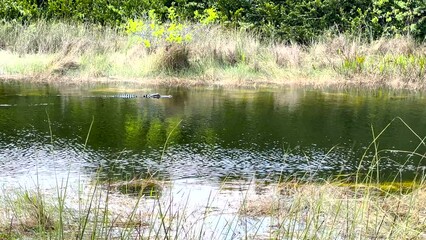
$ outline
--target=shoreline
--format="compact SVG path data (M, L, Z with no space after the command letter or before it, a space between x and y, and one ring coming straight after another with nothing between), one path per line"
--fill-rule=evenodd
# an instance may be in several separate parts
M382 88L414 90L426 90L426 43L419 43L409 36L402 36L372 40L343 35L325 36L306 45L279 42L273 39L262 40L253 33L227 29L214 25L197 25L185 23L193 37L185 42L171 42L157 36L148 28L131 34L105 29L99 29L94 26L74 25L41 21L24 27L10 23L0 26L3 31L5 41L0 51L0 81L10 80L56 84L111 83L135 84L147 86L250 88L271 88L294 87L321 88L358 88L375 89ZM152 45L144 45L140 36L150 36ZM157 27L168 27L167 23Z
M90 85L94 84L123 85L128 86L159 87L163 87L168 88L172 87L187 88L222 88L245 89L269 89L292 88L323 89L331 88L332 89L358 89L373 90L382 89L416 91L422 91L426 90L426 84L416 83L407 83L396 81L383 83L378 81L374 82L360 79L355 80L333 79L310 79L278 80L273 79L269 81L264 79L244 81L238 80L229 80L225 79L221 80L213 79L209 79L202 76L199 78L185 78L169 76L165 77L139 78L111 77L44 77L15 74L13 75L0 75L0 82L11 82L41 84L47 84L64 86L71 85Z
M382 186L372 183L347 185L342 182L304 183L296 181L287 181L268 184L261 181L244 182L236 181L223 182L220 187L207 185L196 182L181 181L173 184L154 180L162 188L159 195L144 195L142 190L138 194L124 193L110 190L100 182L85 183L67 181L66 189L54 188L47 192L40 188L36 190L20 189L9 190L0 200L0 206L7 206L11 211L1 211L3 218L0 218L0 229L9 240L18 237L35 238L46 235L60 236L64 239L72 239L81 234L85 239L95 235L102 238L110 238L111 230L123 234L121 239L133 239L133 233L141 237L158 238L169 233L176 234L174 239L198 239L200 232L214 239L223 239L240 234L251 234L265 238L283 238L289 234L296 236L315 237L321 239L349 238L359 236L367 237L373 234L380 238L399 238L408 236L415 239L424 237L425 206L421 203L426 199L424 180L417 183L389 183ZM258 226L254 228L245 228L240 222ZM196 227L197 232L187 231ZM230 228L230 232L221 230ZM85 229L90 233L84 235Z

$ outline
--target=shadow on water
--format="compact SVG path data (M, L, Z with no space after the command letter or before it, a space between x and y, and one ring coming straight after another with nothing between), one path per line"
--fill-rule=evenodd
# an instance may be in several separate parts
M67 172L71 168L83 175L101 171L108 178L120 180L154 176L172 180L191 178L212 181L224 179L249 179L253 178L275 180L287 176L306 176L316 179L355 173L362 157L373 138L393 119L399 116L421 136L426 130L426 102L422 94L380 90L374 92L362 91L354 89L345 91L298 89L264 90L147 89L143 88L110 86L57 87L46 85L33 85L0 83L0 153L2 172L12 175L28 171L52 171ZM419 139L400 122L395 121L379 139L381 152L380 167L383 180L397 172L404 179L411 179L423 165L421 157L399 152L394 150L423 153L426 149ZM172 99L145 99L140 96L150 92L159 92L173 95ZM134 98L120 98L111 96L128 92L140 97ZM374 151L367 150L366 160L374 158ZM93 123L86 147L84 145L93 119ZM369 161L364 161L363 169L368 170Z

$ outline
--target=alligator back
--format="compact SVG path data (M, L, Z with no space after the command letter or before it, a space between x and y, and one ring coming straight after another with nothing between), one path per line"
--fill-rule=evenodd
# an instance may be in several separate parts
M129 94L118 94L116 95L101 95L87 96L85 97L94 98L121 98L125 99L138 98L138 96L137 95Z
M108 97L117 98L123 98L127 99L132 98L136 98L139 96L132 94L120 94L116 95L113 95Z

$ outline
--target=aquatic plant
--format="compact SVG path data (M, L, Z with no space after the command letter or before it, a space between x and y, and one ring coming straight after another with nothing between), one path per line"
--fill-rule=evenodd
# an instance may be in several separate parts
M186 205L191 204L190 191L180 200L168 197L160 198L153 194L154 199L146 199L143 194L132 196L110 193L102 185L86 186L78 196L67 195L64 208L59 208L51 196L39 196L43 204L43 208L33 200L28 200L25 209L15 201L5 201L5 196L2 196L1 204L8 204L9 211L3 211L0 227L0 231L7 240L17 236L35 238L54 235L56 239L68 239L109 238L119 236L123 239L145 238L198 239L202 236L210 236L214 239L222 239L233 236L262 237L282 239L283 238L315 238L319 239L363 237L371 236L395 239L405 236L417 238L422 236L423 228L422 222L426 219L423 203L426 199L424 179L422 178L415 184L406 184L401 188L398 182L382 185L368 183L352 184L334 180L312 183L296 180L274 184L265 184L260 181L254 181L250 183L241 183L229 181L222 183L223 191L222 195L226 196L226 185L241 185L244 189L239 199L229 199L231 207L227 212L215 211L209 207L222 204L214 193L210 196L203 207L206 211L194 212ZM258 224L251 227L237 227L237 224L260 223L264 221L271 221L269 229L261 229ZM21 191L17 190L6 195L10 199ZM255 189L262 189L263 194L255 194ZM62 216L62 230L58 227L60 223L59 215ZM77 196L80 200L77 205L72 205ZM222 218L229 223L223 226ZM18 209L24 215L17 215ZM164 194L169 195L168 188ZM218 222L210 222L214 218ZM245 234L241 229L246 229ZM233 213L229 215L232 208ZM198 223L194 222L198 218Z

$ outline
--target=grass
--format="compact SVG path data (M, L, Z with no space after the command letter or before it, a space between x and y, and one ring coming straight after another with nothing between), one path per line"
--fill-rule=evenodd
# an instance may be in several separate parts
M2 195L0 202L1 208L0 234L3 239L32 238L77 239L109 239L113 238L128 239L198 239L208 237L212 239L222 239L245 236L251 239L256 237L274 239L352 239L356 238L369 239L422 239L426 228L426 208L423 204L426 200L426 189L424 179L420 179L416 184L405 184L403 188L399 183L387 184L385 188L375 184L348 184L336 181L329 181L313 183L292 180L279 183L267 184L257 181L249 183L224 182L223 186L240 184L244 190L237 198L232 198L229 190L224 188L210 194L201 209L196 210L188 205L193 204L190 191L185 194L172 196L167 188L164 193L167 197L148 197L144 195L128 195L113 191L108 191L104 186L95 184L83 189L75 196L67 195L62 198L25 190L18 190ZM226 208L216 209L219 204L229 205ZM222 202L224 195L230 202Z
M311 84L328 85L353 85L388 86L396 88L422 88L425 76L426 47L425 43L417 43L408 36L402 36L371 41L343 35L333 36L325 36L307 46L280 43L273 40L261 40L256 34L234 30L226 30L220 27L186 23L184 29L192 34L191 40L181 44L171 44L165 40L157 39L149 49L144 44L136 40L134 35L127 35L121 30L111 29L88 25L76 25L63 22L52 22L40 21L26 26L10 22L3 22L0 26L0 59L11 59L11 61L0 61L0 72L3 79L11 75L18 75L31 80L38 79L44 81L103 80L134 81L142 84L201 85L253 86L298 84L305 85Z

